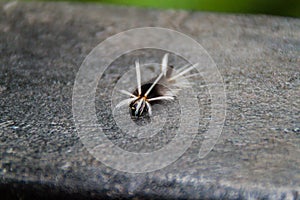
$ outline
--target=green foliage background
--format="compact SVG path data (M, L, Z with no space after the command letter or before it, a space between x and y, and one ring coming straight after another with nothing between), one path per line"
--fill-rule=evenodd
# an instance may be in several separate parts
M223 12L236 13L244 13L267 14L296 17L300 17L300 0L238 0L76 0L74 1L89 2L95 2L126 5L147 7L167 9L171 8L176 9L196 10L207 11Z

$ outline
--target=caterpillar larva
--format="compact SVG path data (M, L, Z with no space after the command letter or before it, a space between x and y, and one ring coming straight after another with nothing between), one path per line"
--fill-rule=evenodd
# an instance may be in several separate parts
M131 93L125 90L120 90L120 92L126 95L130 96L130 98L124 100L117 104L116 108L126 105L128 105L130 110L131 115L135 117L139 117L147 113L151 116L152 114L152 109L151 105L160 101L170 100L174 100L179 91L185 87L189 86L189 83L183 78L183 74L184 75L193 69L195 65L188 65L179 69L175 71L172 66L168 66L168 54L165 54L162 60L161 67L161 73L155 78L150 80L143 84L141 82L141 78L140 65L139 60L135 61L136 72L137 82L137 88Z

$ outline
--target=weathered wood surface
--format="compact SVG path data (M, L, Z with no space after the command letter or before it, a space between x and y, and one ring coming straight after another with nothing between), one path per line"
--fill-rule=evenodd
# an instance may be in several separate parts
M217 199L300 199L300 49L300 20L291 18L251 15L216 14L210 13L116 7L93 4L39 3L1 3L0 16L0 173L0 189L5 198L53 198L58 197L71 198L102 198L128 198L135 197L143 199L166 198ZM75 130L72 113L72 90L76 74L84 58L97 44L112 35L131 28L153 26L169 28L185 33L199 42L208 52L216 63L225 83L227 99L227 114L222 134L212 152L204 160L197 157L200 143L196 141L180 159L164 169L149 173L133 174L119 172L104 165L91 156L80 141Z

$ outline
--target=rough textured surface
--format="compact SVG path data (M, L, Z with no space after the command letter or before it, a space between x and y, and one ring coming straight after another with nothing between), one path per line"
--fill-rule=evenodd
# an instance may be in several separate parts
M300 19L265 16L245 16L177 11L161 11L142 9L93 5L46 3L1 3L0 14L0 173L0 190L5 199L75 198L116 198L167 199L180 198L203 199L300 199L300 34ZM224 128L221 137L212 152L203 161L197 158L200 143L195 142L181 158L173 164L161 170L143 174L132 174L119 172L104 165L94 159L82 145L77 135L72 117L72 89L76 74L83 60L92 48L109 36L131 28L145 26L159 26L177 30L189 35L202 44L215 61L225 82L227 98L227 114Z

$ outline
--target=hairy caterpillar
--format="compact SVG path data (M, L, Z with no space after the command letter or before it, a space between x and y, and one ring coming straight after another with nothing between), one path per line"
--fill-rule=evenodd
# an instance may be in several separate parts
M175 71L173 66L168 66L168 54L165 54L162 60L161 67L161 73L155 78L150 80L143 84L141 82L141 77L140 64L138 60L135 61L136 74L137 80L137 87L132 93L125 90L120 90L120 92L124 94L129 96L130 98L123 100L116 105L116 109L117 108L128 104L130 112L133 117L139 117L147 113L150 117L152 114L152 109L151 105L159 102L160 101L170 100L174 100L179 91L185 87L189 86L189 83L182 77L193 69L194 69L195 65L187 65ZM193 76L198 74L193 74Z

